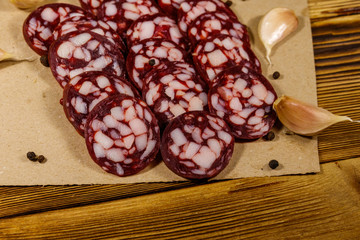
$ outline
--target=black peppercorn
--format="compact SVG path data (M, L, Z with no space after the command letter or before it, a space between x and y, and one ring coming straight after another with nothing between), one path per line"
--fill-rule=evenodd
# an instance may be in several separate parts
M48 67L49 67L49 64L47 55L42 55L40 58L40 62L41 62L43 66Z
M230 1L226 1L225 4L230 7L231 6L233 2L229 0Z
M45 163L47 160L43 155L39 155L37 158L38 162L41 163Z
M275 133L271 131L267 133L263 138L264 140L268 141L272 141L275 137Z
M280 77L280 73L277 71L276 70L273 74L273 79L278 79Z
M27 154L27 158L32 161L36 162L37 161L37 157L35 153L33 152L28 152Z
M155 61L154 59L150 59L149 61L149 65L152 66L154 66L156 62Z
M275 169L279 166L279 162L276 160L273 160L269 161L269 166L271 169Z

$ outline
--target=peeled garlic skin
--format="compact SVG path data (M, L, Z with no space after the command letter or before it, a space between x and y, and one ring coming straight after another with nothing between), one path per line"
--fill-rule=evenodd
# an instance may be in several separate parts
M341 116L335 115L325 109L305 103L290 97L286 96L282 96L274 102L273 107L277 114L280 121L290 130L298 134L303 135L314 135L328 127L338 122L343 121L352 121L351 119L345 116Z
M285 8L274 8L264 15L259 24L258 29L258 33L261 40L266 50L266 57L271 64L270 57L271 51L273 47L291 33L297 29L298 25L298 20L293 10Z

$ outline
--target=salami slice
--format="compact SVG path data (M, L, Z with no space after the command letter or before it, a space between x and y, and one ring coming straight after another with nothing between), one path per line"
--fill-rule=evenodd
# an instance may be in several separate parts
M71 32L91 30L91 31L99 34L100 35L104 36L110 41L114 44L116 44L122 53L125 54L127 50L125 45L123 41L117 33L106 23L100 20L92 20L74 21L71 19L67 21L61 23L54 29L53 34L52 36L54 40L56 40L60 37L66 35L66 34Z
M247 44L237 38L227 35L216 35L210 38L199 42L194 51L193 55L193 59L196 69L203 79L210 84L217 74L230 67L243 64L249 67L254 69L259 72L261 72L260 62Z
M193 21L199 16L204 13L209 12L223 11L227 13L230 17L236 20L237 20L237 16L233 13L231 9L220 0L192 0L188 1L184 1L184 2L180 4L180 6L178 10L178 24L181 32L186 36L188 28Z
M156 116L160 123L166 123L181 114L189 111L204 110L204 108L207 104L207 95L205 83L199 80L193 66L187 63L179 62L175 62L170 64L162 64L147 74L145 78L145 84L143 90L143 98Z
M105 0L80 0L81 7L86 11L94 15L95 16L97 16L98 12L98 10L102 4Z
M148 14L155 14L160 12L156 4L153 0L112 0L110 1L105 1L101 6L98 13L98 18L108 23L121 37L125 39L126 35L126 31L132 23L133 21L137 20L140 16Z
M98 103L109 96L117 94L125 94L134 97L139 97L137 90L129 83L124 79L106 74L101 72L85 72L72 79L66 86L63 93L63 106L65 114L68 119L80 135L84 136L84 130L88 114L95 106Z
M126 32L127 44L129 48L134 44L145 39L156 38L160 38L170 40L177 44L184 49L187 49L189 45L187 39L180 32L176 22L172 19L162 14L156 14L152 15L146 15L142 16L134 22Z
M144 102L130 96L119 94L107 98L98 103L90 113L87 119L87 123L85 127L85 138L87 147L90 155L95 162L105 171L122 177L136 174L147 166L154 160L159 149L160 139L159 127L156 119Z
M170 17L177 19L177 12L180 7L180 4L186 0L158 0L159 7Z
M49 53L49 65L54 76L61 86L63 87L74 77L84 72L91 71L103 71L108 74L121 77L125 77L124 57L118 48L103 36L88 30L86 31L78 31L69 33L61 37L51 45Z
M177 45L171 41L162 39L145 39L137 44L132 46L129 50L126 62L126 66L129 77L132 82L138 89L142 89L143 85L143 81L144 77L148 72L161 63L179 61L188 62L188 57L184 49Z
M270 131L274 124L276 119L276 114L272 107L273 102L276 100L277 96L275 91L267 79L260 74L253 70L242 66L235 66L224 71L214 79L213 87L209 90L208 101L210 111L226 121L232 130L234 136L239 139L254 139L259 138L265 135Z
M229 35L238 38L244 42L249 44L249 38L246 26L242 24L238 21L230 17L227 13L218 11L220 12L213 12L205 13L196 18L189 27L188 32L188 36L191 44L194 48L197 43L201 40L207 39L208 37L220 34Z
M170 122L164 131L161 142L161 152L163 160L167 167L176 174L182 177L195 180L202 179L209 179L216 176L226 167L230 160L234 149L234 138L231 134L228 126L221 118L203 111L195 111L182 114Z
M27 43L37 54L42 55L46 55L53 40L51 37L53 31L57 26L61 22L65 21L71 18L75 21L91 18L85 13L85 11L79 7L73 5L62 3L55 3L53 4L49 4L39 7L28 16L23 25L23 34L24 38Z

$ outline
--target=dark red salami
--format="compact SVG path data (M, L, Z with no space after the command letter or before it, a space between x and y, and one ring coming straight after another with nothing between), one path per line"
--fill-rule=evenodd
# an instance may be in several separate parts
M129 48L130 47L140 41L145 39L156 38L160 38L170 40L177 44L182 48L187 49L189 45L187 39L180 32L176 22L172 19L162 14L155 14L153 15L145 15L134 21L126 33L127 44Z
M238 21L233 18L229 17L227 13L218 11L220 12L213 12L205 13L196 18L188 28L188 36L191 44L194 48L200 40L203 40L215 35L222 34L233 36L238 38L246 43L250 44L249 42L249 38L246 26L242 24Z
M274 124L276 119L276 114L272 107L273 102L276 100L277 96L275 91L267 79L257 72L244 66L235 66L224 71L214 79L213 87L209 90L208 101L210 111L226 121L232 130L234 136L239 139L254 139L259 138L265 135L270 131Z
M143 88L143 98L156 116L160 123L167 123L172 119L185 112L199 110L204 110L204 108L207 104L207 95L205 83L199 80L193 66L187 63L179 62L172 63L162 64L147 74L144 80L145 84Z
M71 18L75 21L83 20L91 18L85 13L85 11L79 7L73 5L62 3L57 3L53 4L49 4L39 7L28 16L23 25L23 32L24 38L27 43L37 54L42 55L46 55L53 40L51 37L53 31L57 26L61 22L65 21Z
M121 77L125 77L124 58L118 47L102 36L89 30L87 31L78 31L66 34L57 40L51 45L49 53L49 65L54 76L61 86L63 87L74 77L84 72L91 71L103 71L111 75L115 75Z
M180 4L186 0L158 0L159 7L170 17L177 18L177 12L180 7Z
M126 36L126 31L132 23L133 21L137 20L140 16L148 14L155 14L160 12L156 4L153 0L112 0L110 1L105 1L101 6L98 12L98 18L105 21L107 23L123 38L127 37Z
M199 42L194 51L193 55L193 59L196 69L203 79L210 84L217 74L230 67L243 64L249 67L254 69L259 72L261 72L260 62L247 44L239 39L228 35L216 35L210 38Z
M95 162L105 171L122 177L136 174L147 166L155 159L156 155L159 150L160 138L159 128L156 119L144 102L126 95L118 94L107 98L98 103L90 113L87 119L87 123L85 127L85 138L87 147L90 155Z
M97 16L98 12L98 10L102 4L105 0L80 0L81 7L86 11L94 15L95 16Z
M192 0L188 1L184 1L184 2L180 4L180 6L178 10L178 24L181 32L186 36L188 28L193 21L199 16L204 13L209 12L223 11L227 13L230 17L235 19L237 21L237 17L228 6L227 6L220 0Z
M234 138L231 134L230 130L226 123L221 118L203 111L193 111L181 115L171 121L165 129L161 141L161 152L163 160L167 167L176 174L182 177L195 180L204 179L209 179L216 176L226 167L230 160L234 149Z
M63 93L63 106L65 114L68 119L80 135L84 136L84 128L88 114L95 106L98 103L109 96L117 94L125 94L134 97L139 97L137 90L129 83L124 79L118 78L120 77L111 76L101 72L85 72L73 78L66 86Z
M146 74L155 67L161 63L179 61L188 61L187 53L182 48L171 41L162 39L145 39L137 44L132 46L129 50L126 62L127 73L128 73L130 79L133 83L138 89L142 89L143 85L143 80Z
M70 20L61 23L54 29L53 34L52 36L54 40L56 40L60 37L66 35L67 33L79 31L91 30L91 31L99 34L106 37L106 38L114 44L116 44L122 53L125 54L127 50L125 45L123 41L117 33L106 23L102 21L98 20L92 20L74 21L70 19Z

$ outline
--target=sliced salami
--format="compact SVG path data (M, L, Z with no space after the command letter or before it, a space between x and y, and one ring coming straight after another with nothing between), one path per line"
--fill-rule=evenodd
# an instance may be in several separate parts
M244 66L235 66L224 71L214 79L213 87L209 90L208 101L210 111L226 121L232 130L234 136L239 139L254 139L259 138L265 135L270 131L274 124L276 119L276 114L272 107L273 102L276 100L277 96L275 91L267 79L257 72Z
M88 31L78 31L69 33L61 37L51 45L49 53L49 65L54 76L61 86L63 87L74 77L84 72L91 71L103 71L108 74L121 77L125 77L124 58L118 47L102 36L91 31L87 30Z
M178 10L178 24L181 32L186 36L188 28L193 21L199 16L204 13L209 12L223 11L236 20L237 20L237 17L231 9L220 0L192 0L188 1L184 1L184 2L180 4L180 6Z
M129 83L124 79L106 74L102 72L85 72L72 79L66 86L63 93L63 106L65 114L68 119L80 135L84 136L84 130L88 114L95 106L98 103L109 96L117 94L125 94L134 97L139 97L137 90Z
M95 162L105 171L122 177L136 174L147 166L154 160L159 149L160 139L159 127L156 119L144 102L129 96L120 94L106 98L96 105L87 118L87 123L85 127L85 138L87 147L90 155Z
M228 164L232 155L234 147L234 138L231 134L230 130L225 121L215 115L210 114L204 111L195 111L182 114L170 122L163 132L161 143L161 152L163 160L167 167L176 174L182 177L193 180L208 179L214 177L222 171Z
M37 54L42 55L46 55L53 40L51 36L53 31L57 26L61 22L65 21L71 18L75 21L83 20L90 18L82 8L73 5L62 3L55 3L53 4L49 4L39 7L28 16L23 25L23 32L24 38L27 43Z
M100 35L104 36L110 41L114 44L116 44L122 53L125 54L127 50L125 45L123 41L117 33L106 23L100 20L92 20L74 21L71 19L67 21L61 23L54 29L53 34L53 39L56 40L60 37L66 35L66 34L71 32L91 30L91 31L99 34Z
M112 0L108 1L105 1L101 6L98 12L98 18L106 22L116 31L117 31L120 36L125 39L126 35L126 31L132 23L133 21L137 20L140 16L150 14L148 15L159 13L159 9L156 4L153 0Z
M249 38L246 26L242 24L238 21L230 17L227 13L218 11L220 12L213 12L205 13L197 17L188 28L188 36L191 44L194 48L200 40L206 39L210 36L221 34L233 36L238 38L244 42L249 44Z
M189 45L187 39L180 32L176 22L172 19L162 14L156 14L152 15L146 15L142 16L134 22L127 31L126 34L127 44L129 48L134 44L145 39L156 38L160 38L170 40L177 44L182 48L187 49Z
M180 7L180 4L186 0L158 0L159 7L170 17L177 19L177 12Z
M98 12L98 10L102 4L105 0L80 0L81 7L86 11L94 15L95 16L97 16Z
M261 72L260 62L250 48L250 46L243 41L237 38L227 35L216 35L210 38L199 42L194 51L193 55L193 59L196 69L203 79L210 84L217 74L230 67L243 64L248 67L252 68L259 72Z
M166 123L181 114L189 111L204 110L204 108L207 104L207 95L205 83L198 78L193 66L187 63L179 62L175 62L170 64L162 64L147 74L144 81L145 83L142 94L143 94L143 98L156 116L160 123Z
M137 44L132 46L129 50L126 62L127 73L128 73L130 79L133 83L138 89L142 89L143 85L143 80L146 74L155 67L162 63L178 61L188 62L188 58L187 54L184 49L177 45L173 42L168 40L160 39L145 39Z

